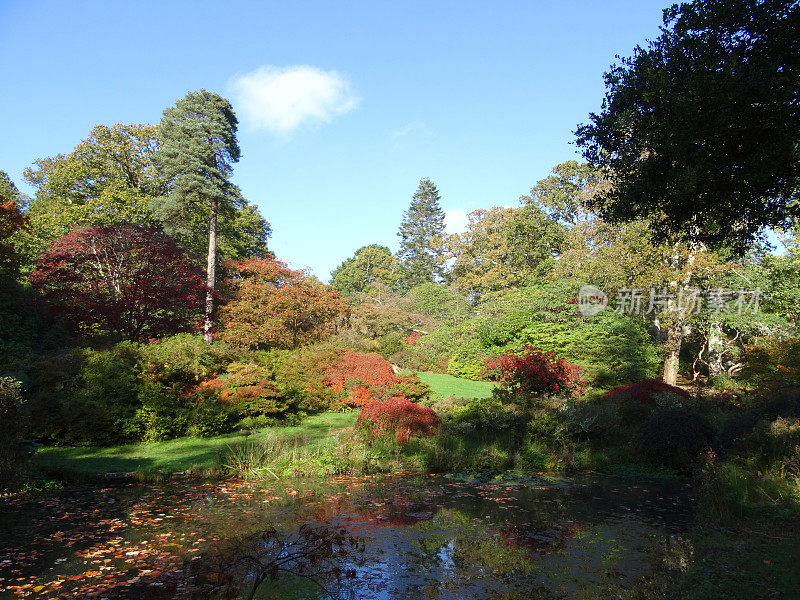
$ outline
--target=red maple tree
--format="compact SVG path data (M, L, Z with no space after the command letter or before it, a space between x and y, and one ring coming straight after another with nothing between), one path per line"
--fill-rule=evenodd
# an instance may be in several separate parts
M19 264L19 256L17 251L10 241L10 239L17 231L26 227L26 218L21 212L16 202L12 200L6 201L0 195L0 275L17 275Z
M45 302L53 312L64 316L69 324L79 329L107 331L121 338L138 341L189 330L198 323L206 290L201 269L164 233L156 229L130 225L107 226L78 228L53 243L49 250L37 260L36 268L29 278L32 285L40 291Z

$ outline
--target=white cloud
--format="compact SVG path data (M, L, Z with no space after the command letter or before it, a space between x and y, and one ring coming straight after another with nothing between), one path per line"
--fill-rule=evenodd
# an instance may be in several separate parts
M388 135L391 140L395 141L413 135L430 136L431 132L428 126L424 122L416 120L409 123L402 127L390 131Z
M450 209L445 211L445 229L448 234L459 233L466 231L469 220L468 219L468 213L463 209L457 208L455 209Z
M347 79L335 71L324 71L311 66L295 66L285 67L263 66L254 71L234 78L231 83L235 103L245 122L255 128L268 130L275 133L288 133L305 123L326 122L357 107L361 99L353 92Z

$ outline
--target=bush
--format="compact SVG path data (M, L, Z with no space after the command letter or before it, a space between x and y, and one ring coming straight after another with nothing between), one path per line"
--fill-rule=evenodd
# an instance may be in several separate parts
M390 396L402 396L411 401L416 402L421 402L429 398L431 392L430 388L426 383L422 381L416 373L405 373L396 375L397 381L389 389Z
M346 395L341 391L334 390L327 382L327 375L326 370L328 366L337 362L343 351L326 345L305 347L288 355L275 364L275 381L284 396L293 400L301 410L310 412L322 410L336 410L345 406L344 399Z
M469 424L475 429L492 432L499 432L513 430L519 427L521 423L521 417L506 407L497 398L467 399L461 403L443 411L441 415L443 420L449 424L465 425Z
M147 382L138 394L139 407L131 418L122 427L128 437L145 441L157 441L175 438L185 434L190 423L191 417L189 408L179 403L172 391L155 382Z
M48 376L32 378L31 388L37 403L36 410L35 434L55 443L70 445L106 445L131 439L127 426L140 406L138 397L143 384L138 375L136 344L125 342L105 351L80 350L69 356L57 357L44 363L54 367L54 372Z
M454 376L477 381L485 379L484 374L485 368L482 362L473 362L463 361L456 358L451 358L448 362L447 372Z
M270 379L271 371L266 367L252 363L241 363L235 362L228 365L226 373L216 378L203 382L196 388L196 392L216 394L220 401L244 416L271 415L279 415L294 407L294 403L292 397L286 397Z
M143 372L146 377L169 387L175 387L183 390L196 386L202 381L212 378L223 372L228 365L235 360L235 353L227 344L220 342L206 343L200 335L180 334L149 344L144 344L138 347Z
M393 355L401 352L407 347L403 337L397 332L391 332L378 339L377 348L378 353L387 358L391 357Z
M189 429L189 433L203 437L210 437L230 432L233 428L239 417L239 412L231 410L226 406L212 401L204 401L197 405L194 410L191 417L192 424Z
M684 473L689 473L700 455L710 447L714 432L709 422L703 418L687 410L670 408L657 410L639 426L633 441L634 449L640 457L650 463L669 467Z
M796 339L778 340L774 338L763 338L755 343L745 346L742 361L745 366L742 372L743 377L754 384L777 383L785 385L800 386L800 340Z
M732 451L742 450L740 446L760 422L764 421L769 422L774 421L780 417L787 418L795 418L800 417L800 388L789 388L774 393L770 390L763 392L764 396L758 399L758 404L746 411L729 419L715 441L715 450L723 457Z
M21 385L19 381L8 377L0 377L0 432L0 489L4 488L19 478L20 474L26 470L28 454L21 445L22 440L26 434L27 424L27 411L21 392Z
M356 423L357 428L362 429L371 438L393 439L401 444L406 444L411 436L429 436L434 434L441 424L441 420L432 409L420 406L401 397L395 397L385 401L369 403L362 408Z
M606 393L606 398L622 397L626 397L643 404L656 405L656 394L668 392L687 401L691 399L691 395L681 388L667 384L659 379L645 379L645 380L625 385L619 386Z
M570 364L563 359L559 359L551 352L544 352L532 347L523 347L519 353L507 353L490 359L487 363L487 368L493 372L499 381L499 386L493 391L493 395L502 401L517 403L523 406L528 406L546 396L560 396L577 394L582 383L580 368Z
M615 402L602 399L567 402L562 408L562 416L570 433L579 438L586 438L596 440L602 440L611 437L619 432L623 417L620 406Z

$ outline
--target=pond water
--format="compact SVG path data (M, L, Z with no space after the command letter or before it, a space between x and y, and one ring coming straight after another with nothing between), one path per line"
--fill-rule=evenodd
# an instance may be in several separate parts
M667 598L679 573L690 565L692 549L684 537L692 516L691 490L683 483L588 475L566 479L474 480L433 476L398 475L256 483L233 481L72 488L43 498L7 500L0 507L0 598L169 598L240 597L273 598L421 598Z

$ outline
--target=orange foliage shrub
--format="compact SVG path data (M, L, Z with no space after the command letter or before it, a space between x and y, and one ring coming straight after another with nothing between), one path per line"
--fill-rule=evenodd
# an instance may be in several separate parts
M269 374L263 367L253 364L232 363L228 368L228 372L221 376L203 382L193 391L214 393L221 402L235 406L244 414L248 416L278 414L284 412L289 408L289 401L283 397L282 393L269 378Z
M347 392L346 403L352 406L361 406L381 396L386 396L386 392L399 381L390 364L380 355L376 353L364 354L350 351L346 351L332 364L327 366L325 370L327 384L336 392Z
M742 372L745 378L756 384L773 383L795 385L800 385L800 340L794 339L779 340L771 337L764 337L751 344L745 345L742 360L745 366Z

